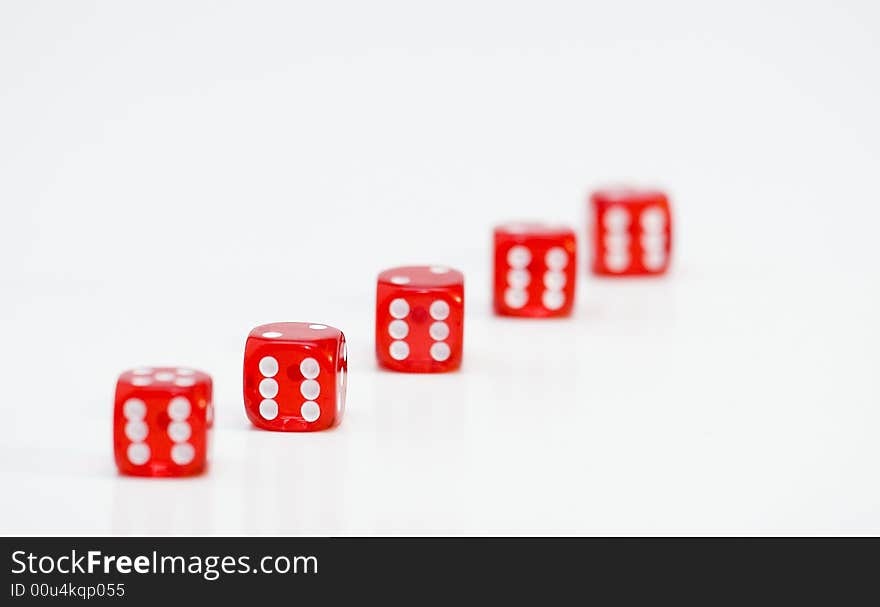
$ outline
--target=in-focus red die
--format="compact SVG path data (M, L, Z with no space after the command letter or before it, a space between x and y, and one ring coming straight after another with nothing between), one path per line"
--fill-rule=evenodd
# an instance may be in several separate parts
M426 373L454 371L461 366L463 343L464 299L464 277L462 273L444 266L404 266L383 271L378 277L376 319L376 353L379 364L388 369L403 372Z
M301 432L322 430L332 427L341 421L346 397L347 371L347 348L344 334L338 329L322 324L294 322L280 322L258 326L250 332L245 345L243 387L246 414L252 423L259 428L276 431Z
M162 367L158 368L141 368L123 372L117 380L114 413L114 454L116 463L121 473L129 475L159 477L198 475L207 467L208 432L213 424L212 381L208 374L190 369Z
M494 231L494 305L496 313L500 315L526 317L560 317L569 315L573 309L576 281L576 239L574 231L564 226L553 226L540 223L512 223L496 227Z
M671 247L671 213L668 198L663 192L652 190L624 189L597 190L591 197L590 206L593 258L592 271L600 275L651 275L664 273L669 266Z

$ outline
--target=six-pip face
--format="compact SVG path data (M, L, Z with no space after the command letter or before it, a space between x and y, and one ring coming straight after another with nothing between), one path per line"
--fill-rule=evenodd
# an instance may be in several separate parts
M347 385L347 347L344 334L338 329L320 323L280 322L258 326L250 332L245 347L243 385L246 414L253 424L261 429L292 432L324 430L339 423L343 416Z
M120 472L127 475L160 477L193 475L201 473L207 465L208 434L213 423L212 380L208 374L188 368L146 367L126 371L120 375L117 382L114 411L114 456Z
M537 318L568 316L573 309L577 274L576 236L573 230L564 226L556 226L535 222L522 222L499 225L494 231L494 310L499 315Z
M403 266L384 271L378 276L376 307L376 355L380 366L395 371L421 373L448 372L459 368L462 360L464 309L464 277L461 272L444 266Z
M667 196L662 192L654 190L620 189L609 189L596 191L590 199L590 216L593 263L591 268L595 274L615 276L656 275L666 272L670 263L672 231L670 205Z

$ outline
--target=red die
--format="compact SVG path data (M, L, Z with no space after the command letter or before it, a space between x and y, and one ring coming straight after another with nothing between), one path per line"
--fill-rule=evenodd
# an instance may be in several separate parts
M427 373L452 371L460 368L463 348L464 277L461 272L442 266L407 266L386 270L379 275L377 286L376 329L376 353L379 364L389 369L404 372Z
M208 432L213 423L212 380L206 373L182 368L139 368L122 373L117 381L114 414L114 456L120 472L127 475L160 477L193 475L201 473L206 468Z
M569 315L573 309L576 278L576 239L574 231L566 227L545 225L540 223L514 223L496 227L494 231L495 258L494 263L494 304L496 313L500 315L527 317L560 317Z
M661 274L668 269L671 246L671 221L670 206L666 195L660 191L628 189L610 189L595 192L591 198L591 215L593 250L593 273L603 275L632 275Z
M344 334L338 329L321 324L293 322L279 322L256 327L249 334L245 347L243 389L246 415L256 427L268 430L294 432L324 430L341 422L346 396L347 348Z

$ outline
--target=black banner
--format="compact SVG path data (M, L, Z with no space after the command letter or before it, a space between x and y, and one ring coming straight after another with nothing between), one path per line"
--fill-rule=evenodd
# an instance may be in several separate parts
M541 604L601 601L619 603L691 599L706 605L729 600L750 604L772 602L786 604L797 598L834 604L877 603L880 562L877 539L642 539L430 538L4 538L4 605L52 602L106 602L155 605L162 600L172 604L264 600L295 602L310 599L326 605L353 598L419 605L444 600L469 604L478 598L493 600L534 598Z

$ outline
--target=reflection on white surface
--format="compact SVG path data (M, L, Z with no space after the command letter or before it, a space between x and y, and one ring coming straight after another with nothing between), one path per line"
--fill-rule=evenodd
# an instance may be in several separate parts
M749 298L739 297L743 282L680 273L663 280L586 280L578 296L582 302L571 320L523 320L491 317L487 293L469 304L464 365L458 374L414 375L379 371L373 362L370 330L358 330L357 316L345 317L345 304L327 312L334 324L356 327L349 335L351 388L342 426L319 433L272 433L250 428L243 413L239 378L244 335L217 335L214 321L193 325L192 351L216 353L193 361L214 371L217 413L209 473L192 479L130 479L116 475L110 448L112 381L119 362L106 337L90 346L71 329L79 355L87 346L93 378L80 367L59 367L43 391L56 423L39 425L43 410L21 407L7 409L8 423L0 428L4 453L0 470L14 493L1 505L3 532L110 534L295 534L758 532L873 528L875 517L860 505L879 499L873 486L861 482L880 453L872 430L879 424L869 339L861 337L867 310L878 302L880 291L867 293L828 331L808 320L832 303L811 285L789 280L783 293L774 280L756 281ZM11 402L21 402L37 378L8 386ZM853 500L838 500L821 487L844 487ZM833 352L863 353L843 361ZM16 429L40 426L38 436ZM18 353L36 355L37 343ZM146 350L164 348L158 337Z
M212 484L206 478L186 479L146 479L117 477L114 483L112 493L112 513L109 530L104 531L117 535L160 534L163 529L173 529L180 534L207 534L213 531Z

